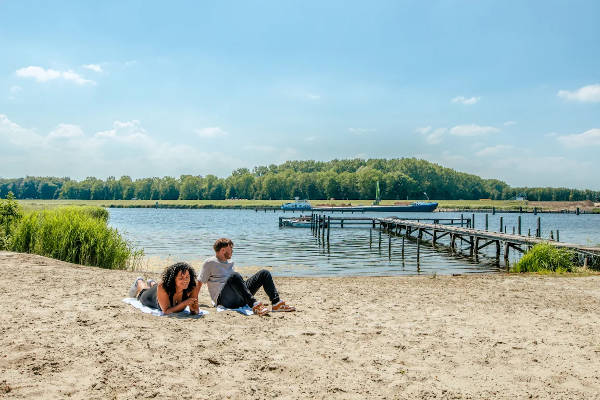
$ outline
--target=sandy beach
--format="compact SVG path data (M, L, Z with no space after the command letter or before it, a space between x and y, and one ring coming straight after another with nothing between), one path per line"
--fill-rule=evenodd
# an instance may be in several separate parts
M574 277L497 275L402 277L275 278L283 298L298 308L299 312L247 317L232 312L216 313L204 287L200 297L201 307L211 313L201 319L178 319L146 315L121 301L137 273L78 266L34 255L0 252L0 305L2 320L0 331L0 398L185 399L223 398L414 399L487 399L494 398L591 399L600 397L600 276ZM261 291L257 297L267 300Z

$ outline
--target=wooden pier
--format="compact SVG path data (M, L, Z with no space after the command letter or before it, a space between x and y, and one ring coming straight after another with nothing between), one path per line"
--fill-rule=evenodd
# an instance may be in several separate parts
M489 231L486 217L485 230L473 228L474 215L469 218L405 218L334 217L316 214L304 217L317 241L322 246L330 246L331 227L369 226L370 230L369 239L369 246L373 243L373 230L378 228L378 248L382 247L382 232L388 233L388 252L391 260L392 248L392 236L402 236L402 255L404 255L404 245L405 239L417 241L417 262L420 254L420 247L425 241L435 248L439 245L448 246L452 252L457 252L459 243L469 251L469 256L477 258L483 249L489 246L495 246L495 256L499 261L502 255L507 265L511 249L522 253L539 243L549 243L556 247L571 250L577 255L578 263L585 266L600 266L600 247L594 247L562 242L558 241L560 233L556 229L556 241L552 231L550 239L541 238L541 227L539 217L535 236L521 234L521 225L519 216L518 233L507 233L501 217L500 222L500 232ZM279 225L283 226L282 221L291 218L279 217ZM449 244L439 242L443 239Z
M378 219L382 230L407 237L422 240L427 234L433 247L435 247L439 240L448 235L451 250L455 252L457 241L467 245L470 256L475 256L485 247L493 244L496 248L496 257L500 259L501 251L506 261L509 257L510 248L523 253L528 249L539 243L549 243L558 248L565 248L582 255L586 261L590 257L600 259L600 247L591 247L556 241L552 239L545 239L535 235L535 237L476 229L468 227L446 226L425 223L393 218Z

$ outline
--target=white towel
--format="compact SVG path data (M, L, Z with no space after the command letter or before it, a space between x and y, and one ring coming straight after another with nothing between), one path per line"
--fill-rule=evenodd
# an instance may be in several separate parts
M203 316L209 312L204 310L199 310L198 314L192 314L187 306L183 311L166 315L161 311L157 309L152 308L145 306L138 300L134 298L124 298L122 301L129 304L145 313L150 314L156 316L164 316L182 318L199 318Z
M217 312L230 311L234 311L248 316L253 314L252 308L246 305L246 306L241 307L234 309L225 308L224 306L218 304L217 308Z

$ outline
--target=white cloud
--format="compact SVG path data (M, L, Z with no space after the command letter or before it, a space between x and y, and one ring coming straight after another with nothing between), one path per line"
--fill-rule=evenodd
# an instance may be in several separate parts
M67 176L78 179L88 176L113 176L129 175L133 177L163 176L164 175L177 176L184 173L200 174L213 173L218 174L243 165L242 161L220 151L210 152L201 151L197 147L184 144L176 144L152 138L138 120L126 121L115 121L111 129L100 131L94 134L86 134L82 128L72 124L62 123L46 135L40 135L9 120L7 116L0 114L0 140L3 144L0 148L0 156L3 161L2 173L6 176L44 175Z
M307 93L306 96L309 100L318 100L322 97L318 94L310 93Z
M517 122L515 121L507 121L502 125L507 126L512 126L517 124Z
M32 78L39 82L45 82L57 79L62 79L73 82L79 85L90 84L94 85L95 82L84 78L71 70L63 71L59 71L51 69L47 69L37 66L30 66L21 68L16 71L16 75L22 78Z
M514 148L510 145L495 145L497 146L492 146L484 148L481 150L475 153L477 156L481 157L496 156Z
M445 135L448 129L444 128L437 128L427 135L426 138L427 143L432 144L438 144L442 142L444 134Z
M557 137L557 140L564 145L568 147L600 146L600 129L596 128L584 132L579 134L575 134L560 136Z
M229 136L228 132L219 127L206 127L208 128L197 129L196 128L195 133L199 136L203 138L216 138Z
M23 89L19 86L18 86L15 85L10 88L10 93L13 94L17 94L21 92L22 90Z
M54 130L49 133L48 138L51 139L68 139L73 138L80 137L84 136L83 130L77 125L60 123Z
M103 70L102 67L98 64L86 64L88 65L83 65L82 67L89 70L100 73L104 71Z
M600 102L600 84L595 84L591 85L585 86L574 91L560 90L557 94L557 96L569 101L588 102Z
M459 103L465 105L472 105L477 103L480 101L481 97L473 97L467 98L463 96L457 96L450 101L453 103Z
M454 127L450 129L450 134L457 136L469 136L467 137L479 136L492 133L496 133L500 131L499 129L494 127L488 126L481 126L474 124L470 124L468 125L459 125Z
M425 127L417 128L416 132L424 136L427 143L430 144L438 144L443 141L443 137L447 132L447 128L439 128L433 129L430 125Z

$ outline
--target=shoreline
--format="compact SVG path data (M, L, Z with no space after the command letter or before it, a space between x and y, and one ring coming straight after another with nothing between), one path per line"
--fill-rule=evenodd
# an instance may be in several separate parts
M0 292L4 294L0 307L4 320L0 330L0 396L8 398L107 398L132 399L142 397L169 398L323 398L357 399L370 398L404 399L497 398L597 398L600 388L600 339L600 276L557 276L492 274L426 277L419 276L300 278L274 278L283 299L298 308L298 312L246 317L230 312L218 313L211 307L205 287L199 292L201 308L210 311L206 317L194 320L157 317L143 314L121 301L138 273L75 265L30 254L0 252ZM266 296L260 291L256 297L264 301Z
M291 200L35 200L31 199L17 201L27 209L36 209L51 208L61 206L95 206L109 208L150 208L173 209L241 209L259 211L281 211L281 205ZM431 200L439 203L436 212L461 212L492 213L494 207L496 213L535 213L552 213L561 213L576 214L578 207L581 214L600 214L600 204L587 201L558 202L548 201L528 201L492 200L486 201L470 200L466 201L456 200ZM372 204L372 200L313 200L313 206L334 206L347 205L349 201L354 206L363 206ZM393 205L396 200L383 200L381 205ZM288 210L284 213L296 213Z

